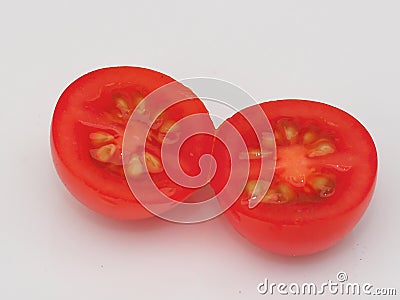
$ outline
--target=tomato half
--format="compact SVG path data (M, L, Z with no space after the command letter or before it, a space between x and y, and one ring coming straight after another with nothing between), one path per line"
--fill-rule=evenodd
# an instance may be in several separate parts
M183 201L193 193L195 189L182 187L167 177L160 155L161 146L165 141L166 134L173 130L177 136L180 131L174 123L192 114L208 114L205 106L189 89L178 83L174 86L178 95L186 94L186 99L161 112L154 105L147 107L143 99L157 89L175 81L170 77L152 70L136 67L112 67L97 70L84 75L68 86L59 99L54 112L51 130L51 149L56 170L69 191L84 204L93 210L107 216L122 219L139 219L153 216L135 198L127 183L122 162L122 144L127 123L136 107L141 114L156 115L154 124L138 123L133 125L137 139L148 133L144 150L139 148L136 153L132 153L126 171L128 177L139 181L143 172L148 171L159 189L165 194L176 201ZM211 152L210 137L194 136L189 143L184 145L179 153L179 159L183 171L189 174L195 174L199 172L198 160L203 154ZM211 120L207 115L206 126L213 126ZM135 141L135 135L132 140L132 148ZM154 196L149 192L149 198ZM160 103L165 100L159 98Z
M346 235L360 219L368 205L373 193L377 171L377 154L373 140L365 128L356 119L340 109L322 103L304 100L280 100L259 104L263 111L268 118L274 133L276 148L276 167L271 183L258 180L262 153L254 155L261 143L271 143L268 139L259 141L251 125L245 121L242 115L244 111L249 115L257 106L250 107L236 114L220 126L217 132L223 132L228 122L239 131L247 146L253 152L248 154L251 160L249 176L245 187L235 203L225 214L237 231L252 243L272 252L288 255L302 255L314 253L332 246ZM219 174L211 183L216 190L221 190L229 177L228 170L219 169ZM214 155L219 165L227 165L227 150L217 143L214 147ZM261 201L255 208L249 208L249 202L255 198ZM268 192L261 193L259 188L264 186Z

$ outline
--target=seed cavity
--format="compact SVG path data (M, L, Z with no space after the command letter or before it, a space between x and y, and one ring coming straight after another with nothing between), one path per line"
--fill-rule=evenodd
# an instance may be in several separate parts
M91 150L92 157L97 160L104 163L109 162L116 150L116 146L113 144L107 144L109 145L105 145L97 149L93 150Z
M313 124L306 120L285 117L274 121L274 135L267 132L263 133L260 141L262 146L273 147L275 143L277 147L276 175L274 180L265 195L261 196L256 186L256 182L249 182L247 186L247 194L250 200L245 200L248 202L257 200L262 197L262 202L267 203L278 203L312 201L329 197L335 193L336 185L336 176L337 172L348 172L351 168L351 161L335 161L335 155L325 159L321 157L337 152L336 141L332 136L334 133L327 128L320 128L318 124ZM240 158L256 159L264 156L259 149L248 149L247 152L240 153ZM320 157L321 159L312 159Z
M248 196L248 199L246 204L251 208L255 207L259 202L259 201L263 199L266 194L268 189L271 183L263 180L251 180L246 184L245 191Z
M308 153L308 157L315 157L324 156L328 154L334 153L336 150L334 144L330 141L326 139L320 139L312 144Z
M315 132L309 131L305 133L304 132L303 139L303 143L307 145L307 144L311 144L312 143L317 139L317 136Z
M133 155L130 160L128 164L125 168L126 174L130 177L137 177L141 175L144 171L144 167L138 155Z
M276 189L274 188L270 188L263 199L262 198L262 203L280 203L279 199L279 195Z
M161 161L155 156L147 152L145 154L145 160L147 168L150 174L151 173L159 173L163 171L163 167Z
M277 122L277 126L278 124L277 130L280 134L279 135L279 140L281 140L284 144L288 144L286 143L289 142L289 144L293 144L297 142L298 133L297 124L292 120L286 118L278 121Z
M316 176L310 179L309 183L313 190L321 196L319 197L325 198L330 196L334 194L335 190L335 181L330 178L332 177L324 175L319 175L321 176Z
M98 146L102 144L108 143L114 140L114 136L106 132L94 132L89 134L89 138L93 146Z
M263 200L264 203L285 203L290 202L296 199L296 193L290 185L286 183L282 183L271 189L269 190Z
M278 184L277 190L279 194L279 200L282 202L287 202L292 201L296 198L296 194L289 184L283 183L279 185Z

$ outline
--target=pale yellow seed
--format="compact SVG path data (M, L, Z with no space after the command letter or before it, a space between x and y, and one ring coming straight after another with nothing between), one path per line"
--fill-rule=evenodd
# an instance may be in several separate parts
M246 185L245 190L248 195L252 195L256 187L257 183L257 181L256 180L253 180L249 181Z
M284 203L292 201L296 198L296 194L294 190L291 188L289 184L283 183L274 188L269 190L263 200L263 202L270 203Z
M246 184L245 191L249 198L248 201L248 206L251 208L255 207L258 203L258 202L263 200L267 192L268 188L270 184L269 182L262 180L251 180Z
M144 102L142 98L139 103L135 109L139 114L144 114L146 110L145 105L145 100Z
M267 191L270 183L264 180L250 180L246 185L246 192L249 196L254 197L259 199L263 197Z
M315 157L322 156L333 153L336 151L335 146L329 141L324 139L318 141L313 144L311 149L308 153L308 157Z
M89 138L92 144L96 146L97 145L98 145L110 142L114 140L114 136L106 132L95 132L89 134Z
M128 164L125 168L125 170L126 174L130 177L136 177L142 174L144 170L144 167L141 161L140 160L139 156L135 155L133 155Z
M122 113L129 113L130 111L130 109L127 103L123 99L119 98L118 98L114 101L116 101L116 106L121 112Z
M319 176L320 177L316 177L311 180L311 184L314 189L319 190L326 186L329 182L329 179L325 177Z
M309 182L311 186L314 190L315 191L319 193L321 197L327 197L333 194L335 190L335 182L331 179L327 177L323 176L318 176L313 178L309 181Z
M163 167L161 161L155 156L147 152L145 154L145 160L147 168L150 174L151 173L159 173L163 171Z
M295 199L296 195L295 191L287 184L281 184L277 187L277 191L278 189L280 195L280 199L285 202L287 202L291 201Z
M269 189L267 193L263 199L262 202L267 203L272 203L279 202L279 193L274 189Z
M287 140L290 141L294 140L297 137L298 133L298 132L296 128L292 126L285 126L284 129L285 135Z
M99 161L102 162L108 162L114 154L116 150L116 146L113 144L107 144L109 145L105 145L96 150L95 149L95 153L94 158Z
M303 143L306 144L310 144L316 140L316 134L313 132L306 132L303 136Z

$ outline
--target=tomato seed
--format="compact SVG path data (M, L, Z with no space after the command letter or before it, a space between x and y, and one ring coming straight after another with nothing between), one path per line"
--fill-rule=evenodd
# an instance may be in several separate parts
M331 179L329 177L321 176L317 176L315 177L310 179L309 182L311 186L315 192L319 193L320 197L326 198L327 197L331 196L335 191L335 182Z
M267 193L263 199L262 202L265 203L280 203L279 197L279 193L274 189L269 189Z
M94 146L96 146L113 141L114 140L114 136L106 132L95 132L89 134L89 138L91 142Z
M116 107L120 110L122 114L128 114L130 113L130 109L127 103L123 99L119 98L118 97L115 101L116 103Z
M281 200L281 202L287 202L292 201L296 198L296 194L289 184L283 183L277 187L277 190L279 194L279 200Z
M135 155L133 155L130 160L128 164L125 169L126 172L128 176L132 177L136 177L142 174L144 170L144 168L142 163L140 160L139 156Z
M150 174L151 173L159 173L163 171L163 167L161 161L155 156L147 152L145 154L145 160L147 168Z
M144 114L146 110L145 105L145 100L144 102L142 98L139 103L136 107L135 110L140 114Z
M308 157L316 157L323 156L329 154L334 153L336 149L333 143L326 139L320 139L312 144L311 147L311 148L308 153Z
M295 142L298 134L298 132L296 128L292 126L284 126L284 130L285 134L287 140L292 143Z
M116 150L116 146L113 144L109 144L104 146L103 146L96 150L95 149L95 154L93 157L97 160L101 162L108 162L114 154Z
M245 191L249 198L248 200L248 204L250 208L254 207L258 202L259 200L263 199L267 192L270 185L270 182L269 182L262 180L251 180L246 184Z

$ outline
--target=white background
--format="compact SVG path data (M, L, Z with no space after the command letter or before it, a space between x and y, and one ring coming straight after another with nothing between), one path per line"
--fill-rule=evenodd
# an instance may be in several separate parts
M346 271L350 282L369 282L378 287L396 287L400 294L400 246L398 233L400 224L399 178L400 128L398 123L400 64L399 24L399 1L239 1L242 3L207 1L46 1L2 1L0 12L0 92L1 97L0 122L1 207L0 212L0 299L260 299L270 297L258 295L256 287L265 277L274 282L322 282L335 279L337 271ZM107 219L88 210L71 197L59 180L52 165L49 144L49 130L52 112L60 94L72 80L93 69L113 65L138 65L158 70L178 79L197 76L217 77L239 85L260 101L276 98L300 98L315 99L335 105L353 114L368 128L376 143L379 154L379 173L376 191L370 206L360 223L341 243L325 252L308 257L290 258L269 254L249 244L237 234L223 218L197 225L179 225L156 220L137 222L121 222Z

